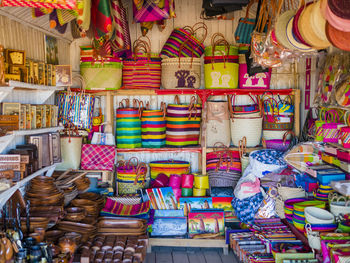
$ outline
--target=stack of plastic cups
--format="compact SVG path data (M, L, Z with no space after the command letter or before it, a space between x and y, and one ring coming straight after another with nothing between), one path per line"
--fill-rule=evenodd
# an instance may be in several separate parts
M206 196L206 190L209 189L209 182L208 175L196 174L194 174L194 181L193 196L199 196L197 197Z
M169 186L172 187L174 194L178 202L181 195L181 186L182 176L180 175L175 174L171 174L169 180Z
M192 174L182 174L181 189L181 196L184 197L189 197L193 196L193 189L194 175Z

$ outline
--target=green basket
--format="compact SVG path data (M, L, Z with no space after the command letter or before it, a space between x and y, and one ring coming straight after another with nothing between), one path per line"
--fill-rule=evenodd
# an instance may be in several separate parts
M122 79L122 63L118 62L106 62L102 64L99 63L84 62L80 64L80 71L83 78L86 84L86 90L116 90L121 87Z

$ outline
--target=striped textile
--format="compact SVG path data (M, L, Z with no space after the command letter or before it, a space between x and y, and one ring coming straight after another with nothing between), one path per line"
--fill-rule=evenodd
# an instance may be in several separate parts
M121 108L117 110L116 122L117 144L117 148L137 148L141 147L141 122L138 109L128 108Z
M199 58L203 55L204 51L204 45L196 38L192 35L186 30L182 28L175 28L164 45L161 51L161 56L170 58L179 57L179 51L182 44L186 41L181 51L181 57L195 57ZM193 51L193 56L192 54Z
M201 117L201 105L197 104L191 109L189 105L185 105L169 104L167 108L166 127L166 145L172 147L176 147L195 146L199 144L200 129Z
M145 214L149 212L150 206L150 201L147 201L140 204L128 205L123 204L113 200L109 198L107 198L105 205L101 212L113 215L124 216L135 216Z
M142 112L141 125L141 131L142 147L147 148L160 148L165 146L166 130L166 121L164 116L164 112L161 110L145 110Z
M161 61L160 57L156 54L151 54L150 58L143 54L130 59L125 59L123 62L123 83L124 87L128 88L151 89L159 89L161 84Z
M158 161L153 161L149 163L150 171L151 175L151 179L155 179L158 175L158 174L162 173L168 176L168 177L172 174L178 174L178 175L191 173L190 172L190 163L186 161L174 160L162 160Z

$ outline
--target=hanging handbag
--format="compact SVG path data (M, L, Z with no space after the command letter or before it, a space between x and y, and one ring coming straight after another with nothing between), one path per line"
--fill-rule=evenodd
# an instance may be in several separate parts
M269 98L264 100L264 116L263 129L266 130L291 130L293 129L294 119L294 106L289 104L287 105L278 102L272 98ZM290 111L293 110L292 112Z
M165 0L156 2L151 0L147 0L139 1L133 0L133 13L134 21L135 23L148 22L157 21L167 19L170 17L170 5L174 5L174 1L169 0Z
M160 53L162 58L171 58L178 57L179 55L181 45L185 43L181 51L181 56L186 57L195 57L199 58L203 55L204 51L204 45L203 43L207 35L207 27L204 23L200 22L195 24L191 27L190 26L186 26L182 28L175 28L170 35L168 39L165 43ZM197 33L199 29L204 29L204 33L201 38L198 38Z
M238 25L235 32L235 38L237 43L251 44L251 35L254 30L256 22L256 18L249 18L249 11L252 5L258 2L255 0L251 0L248 5L246 11L246 16L239 19Z
M177 147L196 146L199 144L200 130L201 117L202 109L200 104L196 103L196 99L193 95L189 104L180 104L178 95L175 96L175 102L179 104L168 104L167 108L166 125L167 126L166 133L166 145L170 147Z
M250 99L250 103L244 103L243 106L240 102L238 106L235 101L241 97L241 96L232 95L232 96L228 95L229 101L230 101L232 106L233 114L239 116L239 115L244 116L249 116L247 115L248 113L250 118L251 117L260 116L260 107L259 102L260 104L259 96L255 95L256 96L248 94L250 95L246 96Z
M133 44L133 58L123 59L123 84L125 88L132 89L159 89L161 84L161 60L158 54L154 53L151 53L151 42L146 36L144 41L140 36Z
M147 171L147 167L145 163L140 163L136 157L131 157L127 163L122 161L118 162L117 171L117 183L118 195L123 194L135 194L139 189L143 189L145 187L145 183ZM136 163L133 163L132 160L136 160Z
M64 171L70 169L79 169L80 165L81 158L82 138L79 134L77 129L72 123L68 122L68 127L64 130L64 134L60 136L61 151L62 161L61 163L57 164L55 170L61 171L64 170Z
M229 120L228 101L207 101L208 110L207 111L206 146L209 147L213 147L217 142L221 143L226 146L229 146L231 141L230 136L230 124Z
M113 171L114 164L115 160L116 151L114 146L102 145L85 144L82 146L81 153L81 169L84 170L104 170Z

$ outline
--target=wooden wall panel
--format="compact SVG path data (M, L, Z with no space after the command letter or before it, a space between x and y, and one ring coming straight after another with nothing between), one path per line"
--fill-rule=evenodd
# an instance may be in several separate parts
M42 61L45 61L45 49L44 38L45 34L43 32L39 31L3 16L0 16L0 42L5 48L9 48L22 50L26 50L26 56L29 58ZM70 64L70 43L58 39L59 61L60 64Z

